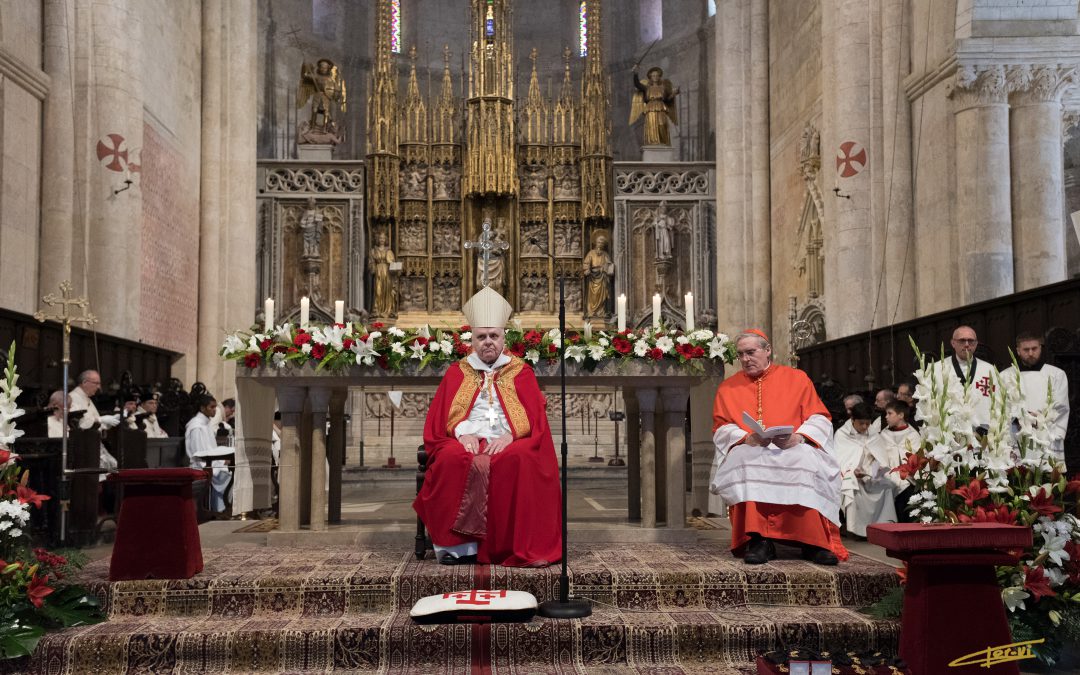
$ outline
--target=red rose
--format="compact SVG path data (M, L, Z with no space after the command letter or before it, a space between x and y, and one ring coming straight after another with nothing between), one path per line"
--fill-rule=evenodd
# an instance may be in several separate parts
M388 369L389 365L389 361L387 356L383 355L384 356L379 356L376 360L376 362L380 368L384 369Z
M271 339L263 339L259 344L260 350L265 351L269 349L272 343Z
M0 448L0 466L6 463L12 458L13 454L8 450Z
M543 337L542 333L535 330L530 330L523 335L523 340L528 347L537 347L541 344Z
M687 343L685 344L680 344L676 345L676 352L685 359L694 359L694 347Z
M553 354L557 352L558 351L558 347L553 343L549 344L548 351L549 353Z
M302 330L298 332L293 341L294 345L298 347L302 346L312 340L312 336Z
M321 360L326 354L326 347L321 344L313 344L310 356L315 360Z
M632 350L632 343L623 337L615 337L612 342L612 345L615 351L621 354L629 354Z
M344 323L335 323L334 326L338 328L344 328L346 327Z
M659 348L654 347L649 351L647 355L650 359L658 361L663 357L663 351Z
M350 350L354 346L355 342L352 338L344 338L342 342L344 350Z
M459 341L455 347L455 352L460 356L464 356L468 354L470 348L468 344Z
M430 341L428 338L422 336L418 336L414 339L416 343L422 346L427 346Z
M459 330L459 332L471 332L471 326L469 325L462 325Z
M285 353L291 350L295 351L295 347L288 347L280 344L273 347L273 353Z
M582 338L580 334L576 332L567 332L567 339L568 343L572 344L576 344L581 341Z
M248 353L244 359L244 365L249 368L255 368L259 366L261 362L261 355L258 353Z
M520 358L524 356L526 349L524 343L518 342L509 347L509 351L514 355Z
M700 358L704 357L705 353L704 347L696 346L693 349L693 358Z
M385 324L381 322L374 322L371 326L372 330L380 330L384 328Z

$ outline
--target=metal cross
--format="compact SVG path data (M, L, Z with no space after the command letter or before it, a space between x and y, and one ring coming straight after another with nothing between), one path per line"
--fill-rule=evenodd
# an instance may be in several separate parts
M43 297L42 302L51 307L59 307L59 313L53 314L48 314L40 310L34 313L34 318L42 323L48 320L53 320L59 322L63 325L63 356L62 363L70 364L70 345L71 323L76 322L83 322L89 326L96 323L97 319L93 314L88 312L89 301L87 297L71 298L72 284L66 280L60 283L60 296L51 293ZM78 306L82 311L80 316L75 316L69 312L69 307Z
M487 275L492 251L496 251L501 252L509 249L509 243L504 241L493 240L491 222L489 218L485 218L483 222L481 235L477 241L468 241L464 242L464 248L467 250L476 248L480 250L479 256L482 261L481 276L481 282L482 286L487 287L488 283Z

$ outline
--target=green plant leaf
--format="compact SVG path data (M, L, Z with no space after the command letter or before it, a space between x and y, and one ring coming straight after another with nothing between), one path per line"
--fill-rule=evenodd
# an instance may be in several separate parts
M0 624L0 658L6 659L29 655L33 652L38 642L45 632L44 628L37 626L29 626L14 622Z
M38 610L39 614L48 620L63 627L95 624L104 621L105 617L95 596L88 594L83 588L76 586L67 586L46 597L44 605Z

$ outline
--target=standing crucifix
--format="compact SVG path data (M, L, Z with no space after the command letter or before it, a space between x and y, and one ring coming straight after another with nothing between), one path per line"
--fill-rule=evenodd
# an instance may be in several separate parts
M477 241L467 241L463 243L466 250L479 249L480 253L479 280L482 287L489 287L493 280L498 287L493 289L502 293L503 270L502 261L497 259L505 251L509 249L509 243L498 239L497 234L493 236L490 218L485 218L482 227L482 232ZM495 252L496 260L492 260L492 252Z
M74 472L68 468L68 385L70 360L70 345L71 323L82 322L89 326L96 323L97 319L93 314L88 312L89 302L87 297L71 298L72 284L66 280L60 283L61 295L47 294L41 300L50 307L59 307L58 313L48 314L41 310L34 313L34 318L40 322L51 320L61 323L63 328L62 343L62 354L63 374L62 389L63 393L62 408L61 508L61 521L60 542L65 540L66 515L69 507L68 487L69 475ZM75 316L69 312L69 308L76 306L81 309L81 316Z

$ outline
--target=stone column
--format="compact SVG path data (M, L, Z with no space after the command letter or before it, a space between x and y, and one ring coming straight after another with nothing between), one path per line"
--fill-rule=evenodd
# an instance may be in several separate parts
M957 255L961 294L953 306L965 305L1014 293L1012 217L1010 191L1009 115L1004 67L1000 65L960 65L957 71L955 83L949 94L955 109L955 156Z
M626 445L628 518L629 522L641 522L641 497L640 488L641 484L640 463L640 431L641 427L640 412L636 390L624 388L623 393L626 416Z
M656 484L656 409L658 390L651 388L636 389L637 400L640 413L640 479L641 524L643 528L655 528L657 523Z
M51 77L50 90L43 103L41 209L41 258L48 257L47 265L39 259L38 272L40 294L56 291L63 280L71 280L78 295L86 293L81 279L72 279L73 230L81 225L75 218L74 192L75 176L75 125L71 63L73 59L75 12L74 3L64 0L45 0L43 7L44 38L42 47L44 71Z
M331 394L331 390L323 387L312 387L309 393L311 408L312 431L311 440L310 529L314 531L322 531L327 529L326 507L327 503L326 481L327 477L327 443L326 424Z
M281 443L278 472L279 496L278 515L280 531L285 532L294 532L299 530L299 520L300 506L299 499L300 419L307 393L304 387L279 387L276 392L278 404L282 419Z
M715 446L712 440L712 406L720 380L709 378L690 389L690 407L692 459L691 509L699 512L703 516L709 512L709 487L711 480L711 470L715 455Z
M669 528L684 528L686 521L686 495L685 460L686 442L685 425L687 410L688 387L666 387L662 390L664 413L664 423L666 455L666 523Z
M823 190L827 195L823 217L827 333L831 339L864 331L871 326L871 313L867 307L868 283L877 278L878 270L873 269L873 224L871 180L875 148L872 109L870 4L864 0L831 0L822 3L822 103L824 122L822 132ZM828 192L835 188L851 198L835 197Z
M1012 235L1014 250L1016 292L1066 280L1066 224L1064 220L1064 186L1062 144L1062 94L1077 81L1076 67L1022 65L1010 67L1007 76L1010 92L1009 100L1012 107L1009 126L1011 157Z
M327 455L328 463L329 490L327 496L327 521L331 524L341 523L341 511L342 467L345 449L345 407L348 394L348 390L339 388L332 391L330 399L330 432Z

